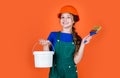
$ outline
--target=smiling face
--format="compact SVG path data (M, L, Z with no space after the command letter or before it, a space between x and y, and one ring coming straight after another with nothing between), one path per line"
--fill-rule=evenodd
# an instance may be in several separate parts
M61 14L60 20L60 24L64 27L62 28L67 28L72 27L74 23L73 16L72 14L68 13L65 13Z

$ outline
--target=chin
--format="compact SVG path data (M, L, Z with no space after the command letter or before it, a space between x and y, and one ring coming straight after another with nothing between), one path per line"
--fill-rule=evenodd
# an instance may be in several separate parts
M64 27L70 27L70 25L61 25Z
M62 26L65 28L70 28L72 26Z

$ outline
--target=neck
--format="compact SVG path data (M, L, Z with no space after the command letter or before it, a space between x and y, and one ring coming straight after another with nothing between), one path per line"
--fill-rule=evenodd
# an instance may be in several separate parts
M68 33L72 33L72 28L63 28L61 32Z

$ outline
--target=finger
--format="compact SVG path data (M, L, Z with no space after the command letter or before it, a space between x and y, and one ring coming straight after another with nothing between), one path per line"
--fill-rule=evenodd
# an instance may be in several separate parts
M92 36L88 37L88 40L91 40L92 38Z
M39 42L41 43L43 40L44 39L40 39Z
M88 41L84 44L87 44L91 41Z
M88 35L84 37L84 39L88 38L90 35Z
M44 39L40 39L39 42L42 46L44 43Z
M50 46L51 44L51 43L48 39L47 42Z

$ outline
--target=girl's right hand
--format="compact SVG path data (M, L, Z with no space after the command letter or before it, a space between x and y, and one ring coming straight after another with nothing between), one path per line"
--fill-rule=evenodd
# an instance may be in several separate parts
M41 45L46 46L50 46L51 44L52 43L48 40L40 39L39 42Z
M40 39L39 42L43 47L44 52L45 51L49 51L49 46L50 48L51 42L48 40Z

